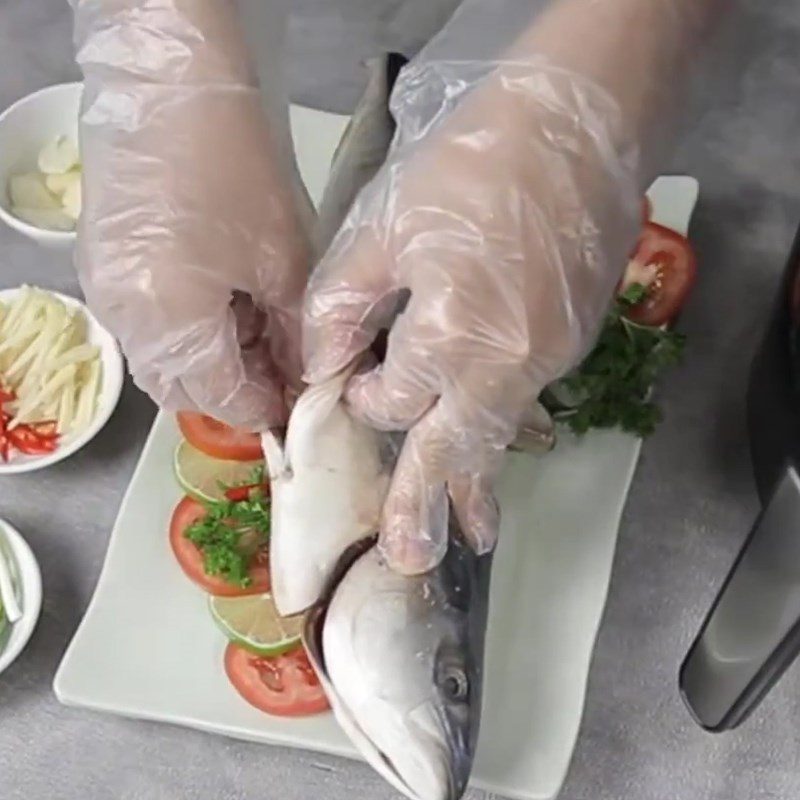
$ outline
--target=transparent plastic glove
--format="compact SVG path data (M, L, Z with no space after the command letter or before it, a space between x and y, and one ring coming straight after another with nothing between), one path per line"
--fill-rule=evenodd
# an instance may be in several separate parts
M304 325L306 380L323 381L369 346L380 328L391 326L385 363L350 380L345 396L353 412L381 430L409 430L382 514L381 545L392 566L404 572L421 572L434 566L446 550L448 493L466 535L479 552L493 547L499 516L490 490L506 449L543 387L572 368L592 346L638 228L640 195L649 178L644 164L656 155L644 138L653 82L679 52L683 19L667 3L607 3L576 0L557 4L555 16L543 19L500 61L447 61L422 57L402 73L391 102L399 130L384 168L361 194L311 282L306 301ZM662 25L653 39L655 67L642 48L641 57L652 73L635 86L626 85L624 74L638 63L606 73L608 54L600 51L595 64L585 54L586 35L599 26L594 14L625 7L631 15L646 5ZM566 8L586 31L575 30L557 15ZM576 37L576 46L565 41L565 28Z
M76 43L86 85L80 129L83 164L83 204L76 259L81 283L91 308L119 339L137 383L165 408L199 410L228 422L257 430L285 422L287 393L300 387L300 306L310 260L307 201L298 187L288 133L288 110L274 84L265 102L256 73L270 81L264 59L252 63L244 29L258 25L271 32L262 56L278 58L283 11L275 0L249 5L243 10L232 0L83 0L75 5ZM282 83L276 66L274 81Z

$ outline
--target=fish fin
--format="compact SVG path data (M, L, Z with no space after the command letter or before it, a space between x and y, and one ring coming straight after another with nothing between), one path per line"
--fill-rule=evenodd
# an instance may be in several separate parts
M555 425L552 417L540 402L536 402L522 419L517 436L508 449L514 451L535 454L550 452L555 446L556 442Z
M308 435L308 422L311 421L313 427L322 420L327 419L341 399L346 383L356 370L358 359L340 372L324 382L311 386L304 391L296 402L291 414L284 444L284 468L291 470L292 456L301 437Z
M262 449L266 463L270 481L277 481L289 471L285 452L281 436L278 431L270 430L262 434L261 441Z

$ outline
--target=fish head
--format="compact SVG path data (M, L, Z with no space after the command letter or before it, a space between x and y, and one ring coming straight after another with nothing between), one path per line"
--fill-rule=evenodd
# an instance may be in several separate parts
M464 544L454 556L452 544L445 561L434 571L420 576L401 576L390 570L374 547L356 559L333 593L328 607L311 617L307 632L308 645L339 722L366 760L398 790L413 800L457 800L466 789L476 750L481 710L483 645L488 597L488 569L483 581L479 571L469 567L479 560Z

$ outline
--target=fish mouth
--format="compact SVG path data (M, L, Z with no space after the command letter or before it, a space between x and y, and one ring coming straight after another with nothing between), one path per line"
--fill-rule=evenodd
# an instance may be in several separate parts
M342 702L338 700L337 720L366 761L391 785L410 800L460 800L466 786L464 782L457 781L443 748L439 747L434 739L428 738L425 744L432 744L435 755L431 756L422 744L418 744L414 747L419 755L408 774L402 770L385 751L381 750L365 732L353 715ZM405 748L407 752L412 749L410 744Z
M339 696L331 681L326 667L322 641L322 634L330 600L337 586L352 564L375 544L375 536L352 545L343 555L320 601L306 612L303 625L302 638L306 651L329 701L336 720L350 740L370 766L398 791L411 800L458 800L465 787L465 782L457 780L450 763L446 757L423 759L426 767L424 780L413 782L427 784L424 789L404 777L402 772L388 755L378 747L363 729L354 715Z
M386 755L376 747L338 696L330 680L325 664L322 646L322 632L327 611L327 603L322 600L306 612L303 626L302 637L303 644L329 701L336 720L350 740L369 764L391 785L398 791L412 800L430 800L418 797Z

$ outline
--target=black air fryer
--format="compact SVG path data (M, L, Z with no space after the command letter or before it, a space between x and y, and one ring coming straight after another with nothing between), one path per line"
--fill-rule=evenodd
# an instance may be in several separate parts
M714 732L735 728L748 716L800 652L800 453L800 236L798 232L783 278L781 289L763 342L753 362L748 393L748 421L753 467L763 509L730 571L680 670L680 690L697 723Z

